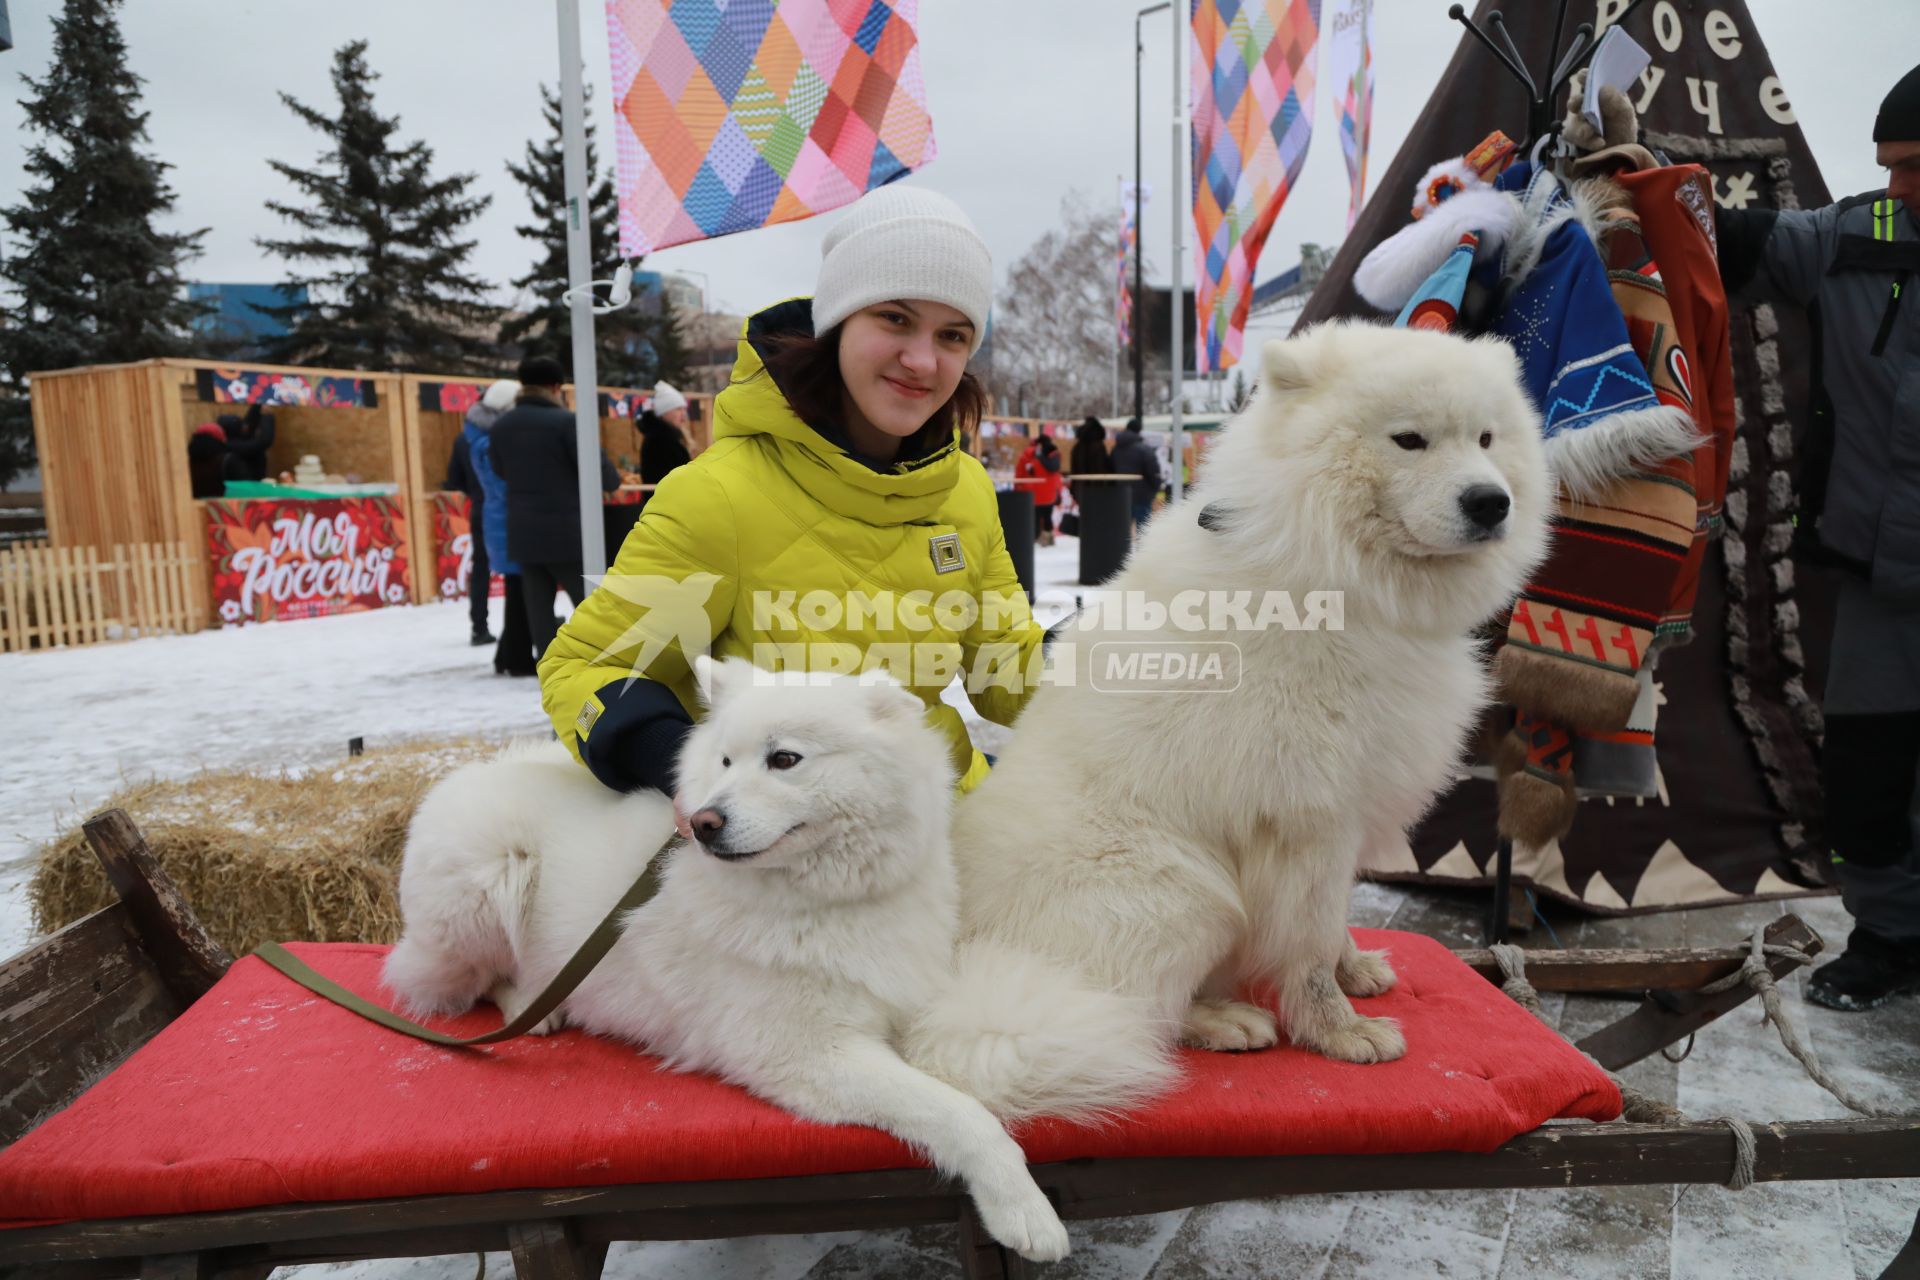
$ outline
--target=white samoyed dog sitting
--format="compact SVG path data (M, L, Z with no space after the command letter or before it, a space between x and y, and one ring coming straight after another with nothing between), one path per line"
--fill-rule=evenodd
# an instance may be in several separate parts
M896 1047L909 1025L948 992L959 911L948 837L954 775L945 738L925 725L922 701L885 677L773 677L740 660L695 659L710 712L687 738L678 766L678 797L697 839L669 849L658 895L630 915L621 939L539 1030L564 1024L638 1043L680 1069L712 1072L813 1122L874 1125L908 1142L965 1184L990 1235L1032 1260L1061 1258L1069 1237L1014 1141L981 1102L905 1061ZM509 1019L529 1005L676 831L672 801L654 792L616 795L552 744L459 769L425 797L410 830L399 887L406 929L383 970L388 985L416 1012L453 1014L489 995ZM1053 1052L1128 1033L1123 1003L1089 994L1082 1008L1046 1027L1020 1026L1032 1045ZM1027 1112L1060 1099L1124 1094L1096 1061L1080 1076L1050 1066L1022 1080L1017 1097Z
M988 780L956 805L954 843L963 910L959 987L939 1025L925 1019L908 1055L951 1079L991 1049L1003 1062L1029 1053L992 1020L995 967L1026 957L1025 1001L1069 1010L1087 987L1132 998L1142 1023L1078 1050L1130 1081L1165 1081L1173 1040L1217 1050L1263 1049L1279 1037L1338 1060L1365 1063L1400 1058L1405 1040L1390 1019L1360 1017L1347 997L1384 993L1396 979L1382 954L1358 952L1344 926L1358 856L1370 841L1400 840L1459 766L1465 737L1491 690L1473 631L1510 604L1547 548L1551 490L1536 416L1506 345L1418 331L1334 325L1265 348L1257 395L1211 448L1195 495L1151 522L1110 589L1168 615L1156 625L1149 607L1082 615L1058 638L1052 660L1073 663L1073 682L1051 681L1034 695ZM1139 648L1187 653L1206 642L1238 668L1226 678L1115 685L1111 654ZM1266 593L1284 591L1303 620L1321 603L1320 629L1250 628L1209 603L1235 597L1256 616ZM1238 998L1247 985L1277 993L1277 1011ZM1169 610L1184 592L1200 592L1199 609ZM1160 1032L1149 1053L1137 1051L1144 1028ZM1053 1105L1102 1101L1068 1095Z

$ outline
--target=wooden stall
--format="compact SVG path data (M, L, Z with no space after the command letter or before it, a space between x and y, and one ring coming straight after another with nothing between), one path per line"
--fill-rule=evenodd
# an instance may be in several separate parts
M402 496L415 488L408 458L398 375L181 359L164 359L31 374L30 394L52 546L108 552L117 545L154 544L190 549L195 566L192 591L201 625L316 615L404 602L413 578L410 524ZM196 427L255 404L274 415L274 439L264 458L268 478L293 475L307 457L319 458L322 481L305 488L239 484L221 498L194 498L187 449Z
M466 597L471 541L478 531L471 530L467 499L443 489L455 441L459 438L467 409L478 402L490 380L456 379L430 373L404 376L402 396L409 471L414 480L406 502L412 517L414 561L425 569L414 576L413 599L418 603ZM598 391L601 446L624 474L637 470L640 439L633 420L650 404L651 390L602 386ZM688 394L689 430L696 455L711 440L712 396ZM624 485L615 507L640 503L644 493L637 485ZM570 385L563 389L567 405L572 407L576 390ZM615 517L609 522L623 530L633 522ZM611 537L607 549L610 558L618 549Z

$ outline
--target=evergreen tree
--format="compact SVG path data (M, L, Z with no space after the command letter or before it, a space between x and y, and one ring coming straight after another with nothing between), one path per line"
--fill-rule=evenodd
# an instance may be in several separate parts
M339 99L338 115L327 116L282 92L282 102L329 141L317 167L307 170L279 161L268 162L298 189L300 204L267 203L302 233L296 240L258 240L259 245L292 263L287 305L261 309L289 326L286 336L267 342L269 358L283 362L348 368L464 371L492 361L489 331L497 313L485 300L485 286L467 265L476 242L459 236L492 198L467 194L475 174L432 175L433 151L423 142L401 143L398 118L379 115L371 97L376 76L365 63L366 40L336 50L332 80ZM306 286L307 302L292 302L291 289Z
M204 308L187 300L180 270L198 251L203 231L168 234L154 225L172 210L173 194L163 177L168 167L145 154L147 113L139 109L141 79L130 73L115 11L120 0L69 0L55 21L52 65L43 79L23 78L33 97L23 102L28 128L41 137L27 151L28 184L18 204L0 211L14 245L0 261L0 276L12 297L0 323L0 486L33 462L33 447L25 378L29 372L171 355L188 349L190 323Z
M511 176L525 188L532 209L533 223L515 228L521 237L533 243L540 255L527 273L511 282L515 288L535 301L525 313L508 318L500 328L499 342L555 356L572 377L571 309L562 297L568 285L564 150L559 92L542 85L543 115L549 130L544 142L527 144L523 163L506 165ZM670 306L662 296L659 316L644 313L637 299L624 309L595 317L597 375L602 385L651 386L655 380L683 378L686 366L685 344ZM588 208L594 279L609 280L620 261L617 200L611 178L602 175L592 182ZM586 166L589 175L601 175L591 123L586 128Z

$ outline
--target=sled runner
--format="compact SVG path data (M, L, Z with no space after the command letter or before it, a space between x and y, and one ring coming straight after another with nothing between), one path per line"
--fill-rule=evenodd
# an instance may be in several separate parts
M262 1277L281 1264L510 1249L521 1277L595 1277L610 1242L869 1229L956 1221L963 1274L1000 1277L1032 1272L980 1232L964 1195L884 1133L806 1124L711 1078L659 1071L631 1047L567 1032L486 1052L416 1044L315 998L252 957L234 963L201 928L124 813L111 810L85 827L122 900L0 966L0 1221L0 1276ZM1353 1067L1289 1050L1186 1056L1187 1082L1174 1094L1099 1130L1042 1121L1017 1130L1039 1181L1068 1219L1124 1216L1243 1198L1330 1191L1647 1184L1920 1176L1920 1119L1754 1124L1749 1163L1727 1124L1613 1122L1621 1097L1607 1074L1684 1038L1753 995L1740 976L1752 948L1530 953L1526 985L1514 981L1515 953L1452 952L1415 935L1362 930L1363 943L1392 950L1401 986L1367 1004L1402 1021L1411 1051L1397 1064ZM1499 990L1646 993L1637 1008L1572 1048ZM381 946L296 943L300 957L343 984L375 995ZM1787 915L1766 930L1765 972L1781 977L1821 947L1811 929ZM498 1016L487 1007L442 1024L461 1035L485 1029ZM1886 1274L1920 1270L1919 1235Z

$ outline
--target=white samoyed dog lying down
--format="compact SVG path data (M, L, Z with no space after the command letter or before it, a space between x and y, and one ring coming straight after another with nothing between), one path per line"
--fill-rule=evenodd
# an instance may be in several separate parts
M1396 979L1382 954L1357 952L1344 925L1358 857L1369 841L1399 840L1450 779L1489 686L1473 631L1509 604L1546 551L1551 490L1537 416L1518 383L1518 363L1506 345L1419 331L1332 325L1265 348L1258 392L1212 447L1195 495L1151 522L1110 589L1166 607L1182 592L1234 594L1257 616L1265 593L1283 590L1304 620L1313 612L1308 592L1342 592L1338 629L1255 628L1212 612L1208 599L1155 627L1147 609L1082 614L1056 641L1053 660L1074 662L1074 683L1049 682L1033 698L988 780L956 805L954 841L963 910L960 983L937 1033L909 1042L908 1053L936 1073L949 1074L990 1051L1010 1063L1035 1053L994 1021L996 971L1026 956L1028 1005L1070 1011L1087 987L1132 998L1140 1026L1079 1049L1125 1080L1164 1082L1172 1040L1223 1051L1266 1048L1279 1037L1338 1060L1366 1063L1400 1058L1406 1045L1392 1020L1359 1016L1347 997L1384 993ZM1107 655L1137 649L1189 652L1203 641L1237 667L1221 680L1129 681ZM1247 985L1276 992L1278 1012L1239 999ZM1142 1027L1160 1030L1149 1051L1136 1054ZM1101 1097L1053 1097L1053 1105L1097 1104Z
M965 1184L990 1235L1030 1259L1055 1260L1067 1252L1068 1235L1000 1120L964 1089L979 1075L995 1086L997 1109L1007 1118L1129 1101L1147 1081L1113 1073L1099 1048L1111 1043L1125 1063L1153 1054L1152 1036L1128 1001L1039 982L1046 1001L1031 1006L1021 998L1027 976L1016 960L991 971L990 1024L1016 1034L1037 1065L1008 1070L978 1039L943 1053L943 1080L908 1063L898 1050L918 1018L977 1026L973 1004L948 1011L959 909L948 838L954 777L945 738L925 725L923 703L886 677L775 679L739 659L718 663L695 659L710 711L684 743L677 789L697 842L669 848L658 896L631 914L620 941L539 1030L568 1025L638 1043L680 1069L712 1072L811 1121L873 1125L907 1141ZM385 981L417 1013L452 1014L489 995L510 1020L537 996L676 830L672 802L655 792L616 795L552 743L460 769L432 789L412 822L399 883L405 933L385 964Z

